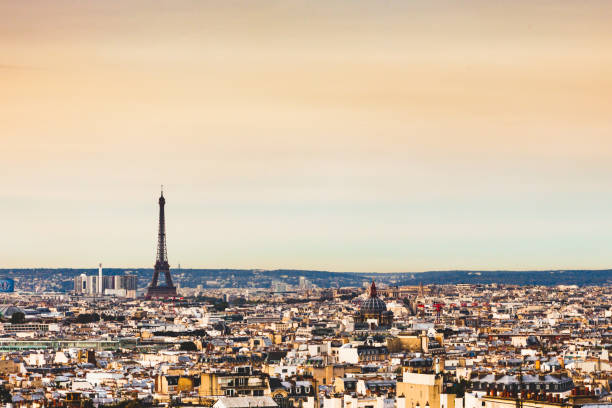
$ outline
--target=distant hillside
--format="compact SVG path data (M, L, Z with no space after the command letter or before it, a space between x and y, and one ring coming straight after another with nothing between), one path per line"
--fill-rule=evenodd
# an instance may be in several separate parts
M534 271L433 271L421 273L385 274L387 276L396 276L389 279L398 285L412 285L420 283L427 284L457 284L461 283L474 284L487 284L494 283L503 284L536 285L552 286L557 285L604 285L612 282L612 270L568 270Z
M299 270L249 270L227 269L173 269L172 274L175 282L183 287L224 288L270 287L273 281L280 281L297 286L301 275L319 287L339 287L360 286L374 279L378 282L390 285L447 284L486 284L495 283L500 284L541 285L550 286L562 284L567 285L603 285L612 283L612 270L518 271L434 271L419 273L364 273ZM29 291L72 291L74 277L82 273L97 274L97 269L65 269L39 268L37 269L0 269L0 277L13 277L16 282L16 290ZM142 268L113 268L104 270L105 275L114 275L129 272L137 274L140 288L146 287L151 279L153 270Z

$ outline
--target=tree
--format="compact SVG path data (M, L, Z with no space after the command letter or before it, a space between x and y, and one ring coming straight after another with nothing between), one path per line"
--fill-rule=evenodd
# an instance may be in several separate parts
M197 351L197 347L195 343L191 341L186 341L188 342L182 342L180 345L179 350L184 351Z
M238 297L231 302L232 304L237 306L241 306L247 303L246 299L243 297Z
M11 319L10 320L11 324L20 324L25 322L25 314L22 312L16 312L11 315Z
M84 314L79 314L76 318L76 323L89 323L98 322L100 319L100 315L97 313L86 313Z
M454 382L450 388L448 389L448 393L450 394L454 394L459 398L463 398L465 394L466 389L467 389L472 386L471 385L469 381L465 379L462 379L462 380L458 382Z
M340 295L339 298L341 300L346 301L354 299L358 295L355 293L352 293L348 294Z
M220 302L214 304L213 307L214 310L220 312L220 311L224 311L229 305L228 303L224 301L220 301Z
M12 402L12 396L10 392L6 388L3 384L1 387L0 385L0 402L4 404L7 404Z
M139 408L151 406L151 404L145 403L141 401L137 400L124 400L114 404L104 405L104 407L109 408Z

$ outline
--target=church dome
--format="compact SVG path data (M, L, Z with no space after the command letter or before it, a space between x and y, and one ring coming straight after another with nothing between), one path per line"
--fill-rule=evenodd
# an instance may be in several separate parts
M385 302L378 298L374 282L373 281L370 288L370 292L368 298L361 303L360 310L361 314L380 314L386 311L387 309Z
M361 312L365 314L379 314L387 310L385 302L377 297L373 297L375 298L370 297L362 302L360 309Z

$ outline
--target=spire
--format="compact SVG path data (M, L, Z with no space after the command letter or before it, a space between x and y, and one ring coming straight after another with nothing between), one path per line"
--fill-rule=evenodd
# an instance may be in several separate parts
M372 281L369 292L369 296L370 298L374 298L377 297L377 292L376 287L373 279Z

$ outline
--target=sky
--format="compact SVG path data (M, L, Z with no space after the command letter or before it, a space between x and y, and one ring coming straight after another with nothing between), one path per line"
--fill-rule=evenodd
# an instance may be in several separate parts
M0 0L0 205L3 232L0 237L0 268L56 267L153 267L155 253L159 189L165 186L169 263L187 268L279 268L385 272L455 269L563 269L612 267L612 24L612 2L601 0L372 1L356 0L212 1Z

